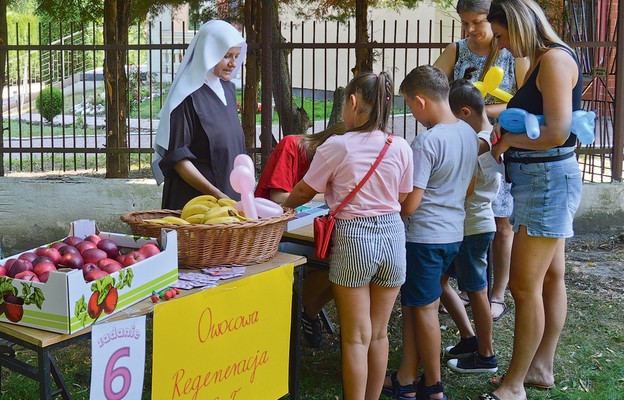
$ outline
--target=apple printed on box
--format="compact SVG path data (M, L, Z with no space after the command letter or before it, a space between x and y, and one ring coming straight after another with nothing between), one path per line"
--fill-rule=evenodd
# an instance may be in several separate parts
M161 252L152 252L147 258L135 257L121 268L115 268L109 274L89 282L85 281L86 276L81 269L64 269L50 271L45 283L36 281L29 276L22 279L0 276L0 321L12 323L62 333L74 333L124 309L150 296L152 292L161 290L176 281L178 275L177 234L175 230L162 230L160 242L154 238L103 232L98 231L95 221L89 220L80 220L72 222L68 237L86 238L91 235L97 235L102 240L111 240L120 247L132 252L147 244L152 248L157 245ZM18 259L22 254L36 251L34 249L0 260L0 265L6 265L10 259ZM54 242L41 247L52 247Z

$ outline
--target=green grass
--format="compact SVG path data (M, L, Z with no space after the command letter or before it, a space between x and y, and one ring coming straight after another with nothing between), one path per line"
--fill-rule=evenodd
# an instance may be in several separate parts
M40 153L24 156L4 154L5 172L11 172L9 171L38 173L45 172L57 172L76 171L81 174L86 175L90 175L103 177L106 170L106 155L102 153L98 154L88 153L86 156L82 153L69 153L65 154L55 153L53 158L50 153L44 153L43 159ZM130 165L129 178L152 178L150 154L140 153L131 153L129 161Z
M96 134L96 130L93 128L78 124L70 124L63 127L38 122L31 125L26 122L20 122L13 120L8 121L4 121L4 126L6 129L4 132L4 138L9 139L9 131L10 129L11 138L15 140L20 138L20 131L21 133L21 138L26 139L30 137L34 138L48 137L52 136L57 137L62 137L63 133L67 136L73 137L74 135L78 137L85 136L92 136ZM103 134L104 128L98 129L98 133ZM39 145L38 144L35 139L35 145Z

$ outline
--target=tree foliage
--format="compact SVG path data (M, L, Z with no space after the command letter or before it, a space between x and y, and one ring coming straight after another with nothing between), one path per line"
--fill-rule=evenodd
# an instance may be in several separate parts
M286 0L281 2L290 5L294 9L297 16L301 18L308 18L313 17L319 19L330 19L344 21L355 16L357 2L361 3L363 0ZM368 7L373 8L386 8L391 9L410 8L414 8L426 1L424 0L367 0ZM443 8L452 7L456 3L452 0L431 0L429 1Z

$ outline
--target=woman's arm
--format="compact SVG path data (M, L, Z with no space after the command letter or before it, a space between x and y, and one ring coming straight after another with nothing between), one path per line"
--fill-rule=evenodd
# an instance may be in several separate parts
M202 193L212 195L219 199L228 197L215 186L205 178L193 164L190 160L185 159L175 163L174 169L183 180L192 187Z
M453 72L456 60L457 47L455 43L450 43L439 56L434 63L434 66L439 67L445 74L448 77L449 81L453 81Z
M539 72L537 76L537 86L543 97L544 125L540 127L540 136L536 139L529 139L526 133L517 134L511 133L501 135L497 143L493 145L492 153L496 159L510 147L532 150L541 150L553 148L562 145L569 138L572 112L572 91L578 79L578 67L570 55L563 50L553 49L546 52L541 58ZM495 127L495 133L498 133L499 127Z
M312 200L313 197L318 193L302 180L297 183L297 184L286 200L282 204L282 206L290 208L295 208Z
M497 118L507 107L507 103L499 103L495 104L489 104L485 106L486 115L491 118Z

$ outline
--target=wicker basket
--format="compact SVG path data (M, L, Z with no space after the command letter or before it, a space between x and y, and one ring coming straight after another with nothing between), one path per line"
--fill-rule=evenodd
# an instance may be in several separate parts
M274 257L286 225L296 212L291 209L285 209L284 214L280 216L225 224L206 225L198 224L183 225L151 223L143 220L148 219L157 219L167 216L180 216L180 211L164 210L139 211L131 212L120 217L122 221L130 225L133 234L152 237L160 237L161 228L175 229L178 234L178 260L181 267L201 269L207 267L239 265L252 265L267 261Z

